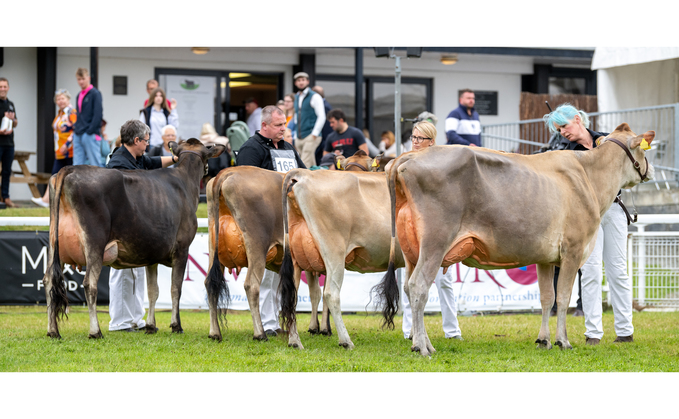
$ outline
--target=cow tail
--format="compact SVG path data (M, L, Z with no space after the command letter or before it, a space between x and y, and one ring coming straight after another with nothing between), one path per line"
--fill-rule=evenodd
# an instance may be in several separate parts
M284 233L284 255L279 272L280 276L280 280L278 292L281 296L281 311L280 318L284 329L289 331L296 320L296 313L297 291L294 281L294 266L291 255L289 239L287 208L287 195L297 181L288 174L283 181L282 199Z
M226 324L226 316L228 307L230 300L230 293L229 288L223 273L223 268L219 258L219 248L218 250L220 225L219 222L219 208L221 197L221 189L223 182L226 178L218 175L213 181L212 196L208 210L210 219L213 223L214 227L214 241L213 252L214 250L212 265L205 282L209 305L220 312L219 320ZM224 303L225 309L220 311L220 304Z
M382 306L383 323L382 328L394 329L394 317L398 311L400 295L398 284L396 278L396 206L395 185L398 162L395 162L392 166L387 174L387 181L390 195L391 217L391 232L390 255L388 269L381 281L371 289L371 294L376 294L376 304Z
M62 193L64 180L70 170L62 170L57 172L53 187L51 181L49 186L50 190L50 221L54 230L54 240L51 265L48 268L52 282L49 293L49 298L51 309L57 319L67 318L68 300L60 257L59 244L59 235L58 231L59 223L60 198Z

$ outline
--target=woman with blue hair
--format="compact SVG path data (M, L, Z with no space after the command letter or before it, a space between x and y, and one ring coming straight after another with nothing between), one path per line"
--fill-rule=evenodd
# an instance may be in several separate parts
M603 336L602 317L602 260L605 266L607 281L609 285L612 306L614 313L614 327L617 337L613 342L633 342L632 305L632 284L627 272L626 254L627 240L627 217L619 193L614 202L621 205L612 205L606 213L602 216L593 252L581 269L582 275L582 301L586 329L585 336L587 345L598 345ZM589 130L590 121L586 113L566 103L544 117L545 124L551 132L559 132L568 142L562 142L565 150L590 150L597 146L596 140L609 134Z

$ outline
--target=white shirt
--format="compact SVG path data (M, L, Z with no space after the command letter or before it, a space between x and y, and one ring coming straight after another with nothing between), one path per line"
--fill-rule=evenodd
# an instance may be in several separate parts
M256 131L261 129L261 115L262 109L258 106L250 115L247 120L247 124L250 130L251 137Z
M323 127L325 123L326 118L325 109L322 97L318 94L314 94L311 98L310 105L314 110L316 114L317 119L312 130L311 135L320 136ZM303 100L305 99L310 89L309 86L302 91L299 95L298 109L301 109ZM295 113L294 118L297 127L300 122L297 118L299 114Z
M138 119L148 125L151 129L150 140L150 146L152 147L163 143L162 135L161 131L164 126L168 124L174 126L177 130L178 126L178 117L176 109L172 110L168 116L167 121L166 120L163 110L158 111L152 106L150 116L150 124L145 119L144 112L142 111Z

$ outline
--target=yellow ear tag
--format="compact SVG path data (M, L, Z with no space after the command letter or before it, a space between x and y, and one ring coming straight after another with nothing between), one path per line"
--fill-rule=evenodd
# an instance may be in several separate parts
M647 150L651 149L650 145L648 143L645 139L643 139L640 146L643 150Z
M338 159L336 163L337 169L338 170L342 170L341 167L341 161L339 160Z
M373 158L372 167L377 167L379 166L379 162L378 164L376 157L374 160Z

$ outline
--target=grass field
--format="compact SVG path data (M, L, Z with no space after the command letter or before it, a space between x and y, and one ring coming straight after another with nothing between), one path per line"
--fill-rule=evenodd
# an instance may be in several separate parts
M0 371L9 372L363 372L679 372L679 312L640 312L634 314L635 343L614 345L613 312L604 312L605 336L598 347L585 346L583 318L568 317L569 340L575 349L566 352L556 348L549 351L537 350L534 343L540 326L540 315L530 314L459 317L465 341L448 340L443 337L440 314L425 317L428 333L437 352L429 359L410 351L411 342L401 337L399 317L396 332L380 329L381 317L359 313L343 316L356 348L350 352L338 346L337 336L313 336L306 332L309 321L309 314L300 314L298 320L304 351L287 347L287 337L272 338L267 342L253 341L250 312L233 312L228 315L228 329L223 331L224 341L218 344L208 338L209 317L206 311L181 311L184 334L173 334L169 332L170 314L168 310L157 314L159 332L153 336L141 333L107 332L108 319L107 306L99 307L99 322L105 337L101 340L88 340L88 315L85 307L71 307L69 319L60 324L61 340L46 338L46 308L37 306L24 307L2 306L0 310ZM553 339L557 320L551 318L550 324Z

